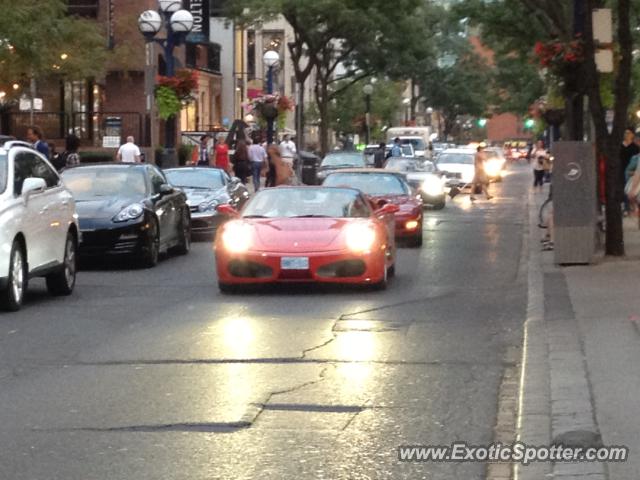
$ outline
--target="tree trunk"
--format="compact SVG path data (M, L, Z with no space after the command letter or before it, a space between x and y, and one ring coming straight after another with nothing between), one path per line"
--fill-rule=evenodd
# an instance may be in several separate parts
M320 141L320 151L322 156L326 155L329 150L329 126L330 124L328 116L329 104L328 85L324 78L320 75L318 75L315 91L316 91L316 102L320 119L319 131Z
M565 97L566 111L566 122L567 140L576 141L584 141L584 97L582 94L570 93Z

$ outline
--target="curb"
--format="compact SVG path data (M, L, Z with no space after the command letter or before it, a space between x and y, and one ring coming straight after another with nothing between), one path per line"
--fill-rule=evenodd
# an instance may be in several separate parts
M528 191L529 220L527 240L528 244L528 272L527 318L525 322L521 367L517 428L517 441L534 446L541 446L559 443L582 447L599 445L600 440L591 393L583 348L580 339L579 325L575 317L550 320L546 317L543 260L534 233L537 229L537 203L532 191ZM546 478L605 480L605 469L602 463L561 463L539 462L525 466L517 464L514 469L514 480L538 480Z

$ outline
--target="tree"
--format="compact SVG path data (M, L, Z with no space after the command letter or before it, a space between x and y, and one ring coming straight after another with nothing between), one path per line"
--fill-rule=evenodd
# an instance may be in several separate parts
M506 55L517 55L524 58L536 42L556 42L564 46L569 42L580 42L583 48L583 56L570 68L565 68L551 76L564 87L565 105L569 138L582 140L582 116L584 95L588 95L591 118L595 128L595 139L598 156L606 162L606 254L615 256L624 255L624 248L620 200L622 196L619 149L629 116L629 107L631 103L631 85L633 70L633 32L637 31L638 19L631 15L632 5L636 8L640 6L638 0L539 0L501 0L490 2L479 0L466 0L462 8L481 25L483 37L496 51ZM595 60L596 45L593 39L592 9L607 7L613 10L616 36L615 63L613 81L598 72ZM612 103L614 115L613 125L610 134L606 119L606 86L610 80L612 84Z
M67 2L63 0L22 0L18 2L10 0L0 0L0 37L0 85L8 85L30 80L33 95L36 81L58 76L75 79L101 75L106 57L106 40L94 22L73 17L67 15Z
M371 79L365 79L349 85L339 93L330 104L329 112L330 124L331 129L339 133L364 135L366 130L365 109L365 99L362 87ZM381 130L382 126L391 126L395 119L397 112L402 108L401 97L404 86L401 82L395 82L388 80L377 80L374 85L374 90L371 96L371 140L378 139L382 140ZM339 90L342 86L339 81L336 86Z

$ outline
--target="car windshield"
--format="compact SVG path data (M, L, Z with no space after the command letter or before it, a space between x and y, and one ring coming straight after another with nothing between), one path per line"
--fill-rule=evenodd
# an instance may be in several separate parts
M341 186L355 188L368 195L378 196L381 195L404 195L408 194L408 188L406 183L401 180L398 176L393 174L369 173L335 173L328 176L323 185L328 186Z
M321 167L349 166L354 167L365 167L365 160L363 154L341 153L331 154L325 157L321 163Z
M387 162L385 168L392 170L398 170L404 172L433 172L435 169L433 163L426 161L421 161L417 159L395 158L390 158Z
M409 139L402 139L403 144L411 144L415 150L423 151L426 150L426 145L423 139L421 138L413 138Z
M247 205L243 212L243 218L294 218L299 217L362 218L370 216L370 210L363 198L356 191L349 189L304 188L276 188L261 190Z
M465 164L474 165L474 153L442 153L438 158L438 164Z
M8 158L6 154L0 154L0 193L4 192L6 188L8 173Z
M141 169L111 167L81 167L65 170L62 175L64 183L71 191L77 201L93 200L104 197L141 197L146 195L147 191L145 176Z
M214 190L224 187L224 176L222 171L217 169L210 169L204 168L202 169L181 169L165 170L164 172L170 184L183 188L208 189Z

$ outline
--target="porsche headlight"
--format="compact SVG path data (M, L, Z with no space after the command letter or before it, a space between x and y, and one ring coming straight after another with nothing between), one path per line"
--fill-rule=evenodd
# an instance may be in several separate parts
M137 203L128 206L120 211L113 219L114 222L123 222L131 220L138 218L143 214L144 210L143 206Z
M224 228L221 239L224 247L229 253L243 253L249 250L252 243L252 230L250 226L245 223L230 222L232 223L227 223Z
M363 253L371 250L376 240L376 233L372 226L364 224L351 224L346 227L345 231L347 248L352 251L358 253Z
M502 169L502 164L501 160L497 159L493 159L486 162L484 168L486 174L491 177L495 177L499 176Z
M440 178L433 176L435 177L430 177L426 178L422 185L422 189L427 195L432 196L437 196L442 195L444 191L442 181Z

